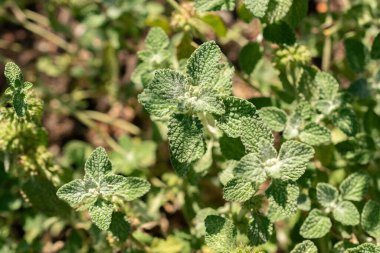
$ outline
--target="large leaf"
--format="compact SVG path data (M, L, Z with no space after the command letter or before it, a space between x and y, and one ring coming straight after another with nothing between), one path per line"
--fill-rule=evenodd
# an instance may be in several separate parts
M353 203L349 201L342 201L334 208L333 215L334 219L345 225L352 225L350 226L358 225L360 221L360 214L359 212Z
M103 200L99 200L93 204L89 207L89 213L92 221L93 221L96 226L102 230L108 230L111 224L112 219L113 207L112 203Z
M349 176L341 183L339 188L342 196L345 200L357 201L361 201L368 187L369 179L368 175L364 173L360 172L355 172L357 173L354 173Z
M305 238L309 239L320 238L324 236L329 232L332 225L330 218L329 218L321 211L317 209L313 209L305 220L300 229L300 234Z

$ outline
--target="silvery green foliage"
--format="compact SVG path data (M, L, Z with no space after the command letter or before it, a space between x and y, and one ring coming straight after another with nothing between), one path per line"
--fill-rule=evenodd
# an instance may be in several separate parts
M278 21L285 17L289 10L292 4L293 0L260 0L262 1L254 0L244 0L245 6L246 4L247 9L251 11L253 15L264 20L265 21L271 23Z
M360 245L352 248L347 249L345 252L346 253L380 253L380 247L375 245L375 244L368 243L364 243Z
M309 240L306 240L296 245L292 251L289 253L318 253L318 249L317 248L313 242Z
M206 234L205 239L208 246L216 252L221 253L231 252L235 249L236 245L236 240L237 232L235 227L232 221L226 218L220 216L214 215L208 215L205 220Z
M211 11L217 11L224 10L233 11L235 7L235 1L237 0L196 0L195 2L195 6L196 10L200 12Z
M150 184L144 179L133 177L126 177L119 175L112 174L112 165L104 148L99 147L92 152L85 165L85 174L83 179L76 179L60 187L57 192L57 196L68 203L72 207L79 210L88 209L91 219L97 227L103 230L108 230L111 224L114 211L113 198L119 198L124 201L131 201L140 197L147 193L150 188Z
M12 105L18 117L24 117L27 111L27 91L32 88L33 84L29 82L24 82L24 78L20 68L16 64L12 62L8 62L5 66L4 74L10 87L5 91L5 95L10 96L12 101Z
M368 200L370 201L367 201L362 211L361 218L361 225L365 232L372 236L376 238L380 238L380 205L379 203L372 200Z
M320 238L324 236L330 231L332 224L330 219L321 211L317 209L313 209L305 220L300 229L300 233L302 237L309 239Z

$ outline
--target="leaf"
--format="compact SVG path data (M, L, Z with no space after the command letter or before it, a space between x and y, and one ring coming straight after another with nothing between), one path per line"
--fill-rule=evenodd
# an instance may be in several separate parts
M290 183L282 182L278 180L273 180L270 186L265 193L268 199L269 203L268 212L267 217L272 221L270 222L275 222L283 219L288 218L295 214L297 207L297 201L299 194L299 188L294 184Z
M192 168L195 162L196 161L190 162L186 162L182 163L177 160L170 152L170 158L171 164L178 175L183 177L187 175L187 174Z
M223 134L223 135L219 140L220 148L223 155L226 159L236 160L240 160L245 154L245 148L240 139L241 138L233 138L226 136L228 135Z
M285 111L275 107L265 107L259 110L259 115L260 117L271 130L278 132L280 132L284 130L287 120L287 116L285 112Z
M26 112L27 106L25 98L25 94L21 92L16 92L13 96L13 102L12 100L13 106L18 117L22 117L25 116Z
M357 201L361 201L367 189L369 181L369 178L367 174L361 172L357 172L352 174L348 177L340 184L339 188L343 199L346 200Z
M341 130L348 136L355 136L358 131L358 127L359 128L355 113L352 109L346 108L342 108L344 109L340 109L337 113L333 115L332 120L333 120L333 124Z
M206 150L205 142L203 138L203 134L202 125L199 119L193 116L189 115L180 115L178 114L173 116L170 120L168 128L168 137L171 155L173 155L178 162L183 163L189 163L194 161L202 157Z
M264 39L273 43L281 45L293 45L296 41L296 36L294 32L290 26L286 23L282 21L274 23L270 24L269 24L264 28L263 33Z
M221 115L225 112L224 105L222 100L217 94L214 89L210 89L207 87L202 87L198 89L200 87L192 86L191 89L190 96L184 99L185 108L189 108L193 113L204 112L212 113L217 115Z
M102 178L107 175L111 173L112 173L112 165L104 148L102 147L98 147L92 152L85 165L85 181L90 180L90 179L99 184Z
M227 29L225 24L223 20L219 15L213 14L202 15L201 20L203 21L207 24L211 26L215 33L218 37L222 37L226 36L227 32ZM216 1L220 1L222 0L218 0ZM236 0L232 0L230 1L234 1ZM206 2L210 2L212 1L208 1ZM236 3L234 2L233 2L234 4Z
M329 232L332 225L331 221L328 217L323 214L323 212L317 209L313 209L305 220L300 229L300 235L305 238L310 239L320 238L324 236Z
M286 22L292 27L294 28L307 16L308 8L308 0L296 0L298 1L293 1L293 3L290 9L285 18Z
M225 200L230 201L240 202L244 202L250 199L254 194L256 189L255 190L254 184L250 181L246 180L242 178L235 178L231 180L224 186L223 192L223 196Z
M339 194L338 190L334 187L326 183L318 183L317 186L317 197L318 201L323 207L330 208L334 207L338 199Z
M230 137L235 138L242 136L244 132L242 128L243 120L249 118L254 118L256 114L256 109L253 104L246 100L231 96L226 98L223 100L225 109L225 113L220 116L215 116L216 121L218 129L219 128Z
M362 42L354 38L349 38L344 41L344 42L346 54L346 58L349 66L354 72L363 72L365 69L366 65L368 61L368 50Z
M290 253L318 253L318 249L317 248L313 242L309 240L306 240L302 242L297 244L294 248Z
M370 201L367 201L363 209L361 217L361 225L365 232L372 236L376 238L380 238L380 205L379 203L372 200L368 200Z
M114 237L116 237L119 242L123 242L127 240L131 230L131 227L127 219L123 213L119 212L113 212L111 222L109 229L109 230Z
M164 30L162 28L158 27L154 27L152 28L151 28L145 40L145 44L148 49L151 50L155 50L157 51L165 48L168 47L170 42L168 37Z
M138 97L139 101L152 116L156 118L161 119L167 117L173 113L182 109L179 108L180 102L186 98L184 96L188 89L188 85L186 77L180 73L172 70L165 69L163 70L157 70L152 81L144 91Z
M330 130L325 127L319 125L316 123L313 122L309 123L304 127L299 135L299 139L303 142L304 142L310 145L319 145L330 141L331 137L330 136Z
M4 74L6 78L9 85L14 86L15 86L16 80L17 80L21 83L23 83L24 80L22 72L20 68L13 62L7 62L5 66Z
M239 65L242 70L247 74L250 75L259 61L262 57L262 53L261 48L259 43L255 42L249 42L240 50L238 60L239 58Z
M373 41L373 43L371 49L371 58L376 60L379 59L380 59L380 32L375 38Z
M242 118L240 127L241 129L241 140L245 147L247 152L254 152L258 153L260 148L260 143L264 140L270 143L273 143L274 139L272 133L267 127L260 119L254 118Z
M261 18L270 23L276 22L277 21L285 17L291 6L293 1L291 0L263 0L259 1L255 0L244 0L244 2L248 10L250 10L255 17Z
M320 91L320 98L322 99L331 101L332 100L338 95L339 88L339 84L337 80L330 74L326 72L319 72L315 75L314 82L319 89Z
M235 0L195 0L195 6L196 10L200 12L211 11L225 11L223 10L233 11L235 7Z
M250 245L256 246L259 245L266 243L270 238L273 232L273 225L269 219L262 215L258 214L253 217L252 221L250 221L248 229L248 237Z
M98 201L93 204L89 207L89 212L91 219L93 222L99 229L104 230L108 230L110 226L112 219L113 207L112 203L99 199Z
M350 248L345 251L345 253L380 253L380 247L370 243L364 243L354 248Z
M106 175L102 180L100 186L100 192L103 197L108 197L117 196L122 198L128 201L131 201L140 197L146 194L150 190L150 186L149 182L144 179L135 177L126 177L119 175Z
M352 202L348 201L342 201L335 207L333 211L333 218L344 225L349 225L354 226L359 224L360 220L360 214L355 206Z
M215 215L210 215L205 218L206 233L205 240L207 245L216 252L224 253L227 252L231 252L235 248L237 231L231 220Z
M86 181L80 179L76 179L60 187L57 192L57 196L61 199L67 202L70 206L74 208L78 208L83 205L86 204L90 205L96 201L97 197L96 195L90 193L90 189L94 189L97 187L96 186L93 182L88 180Z

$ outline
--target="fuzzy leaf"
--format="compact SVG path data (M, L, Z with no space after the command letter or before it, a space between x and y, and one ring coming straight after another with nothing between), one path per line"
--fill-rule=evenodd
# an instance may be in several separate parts
M283 219L288 218L295 214L297 207L297 201L299 194L299 188L295 184L282 182L277 180L273 180L270 186L266 192L267 197L269 202L268 213L268 218L273 222L275 222Z
M98 228L102 230L107 230L110 226L112 219L113 207L112 203L103 200L99 200L93 204L89 207L89 212L91 219Z
M342 130L346 135L350 136L354 136L358 132L358 128L359 128L355 113L352 109L346 108L344 108L340 110L335 114L334 114L332 119L335 126Z
M326 72L319 72L315 75L314 82L319 89L320 91L320 98L322 99L331 101L332 100L337 96L339 89L339 84L337 80L330 74Z
M107 175L111 173L112 173L112 165L104 148L100 147L98 147L92 152L85 165L85 181L90 180L91 180L99 184L102 178Z
M255 17L261 18L270 23L276 22L277 21L285 17L290 8L292 4L293 0L259 0L261 1L255 0L244 0L244 2L248 10L250 10Z
M336 202L338 199L339 194L338 190L334 187L326 183L318 183L317 186L317 197L318 201L323 207L330 208L334 206L335 206Z
M144 179L135 177L126 177L119 175L106 175L102 180L100 186L100 191L103 197L107 197L118 196L123 198L128 201L131 201L140 197L144 195L149 191L150 187L149 182Z
M189 163L198 159L202 157L206 150L205 141L204 143L202 125L199 119L193 116L189 115L174 115L171 119L169 123L168 130L168 139L171 153L179 163Z
M255 246L263 244L267 242L270 238L273 232L273 225L270 220L266 217L259 214L254 216L253 220L249 223L248 232L248 236L250 244L251 245Z
M300 229L300 233L304 238L311 239L320 238L324 236L329 232L332 225L330 218L329 218L323 214L323 212L317 209L313 209L305 220Z
M205 240L207 245L216 252L221 253L231 252L235 248L237 231L231 220L219 216L213 215L208 215L205 220L206 233Z
M318 249L317 248L313 242L309 240L306 240L302 242L297 244L294 248L290 253L318 253Z
M127 219L123 213L119 212L113 212L112 217L111 223L109 229L109 230L113 236L117 238L119 242L123 242L126 241L130 233L131 229L131 227Z
M96 184L89 180L85 181L80 179L76 179L60 187L57 192L57 196L61 199L67 202L70 206L74 208L78 208L82 205L87 203L87 205L91 204L96 201L97 196L90 193L89 190L95 188Z
M354 226L359 224L360 220L360 214L355 206L352 202L348 201L342 201L334 208L333 215L334 219L343 224L344 225L349 225Z
M25 98L25 94L22 92L16 92L13 96L13 101L12 99L13 106L18 117L23 117L26 113L27 106Z
M195 6L196 10L200 12L211 11L219 11L224 10L233 11L235 7L235 0L195 0Z
M361 172L357 172L352 174L348 177L341 183L339 188L342 196L345 200L357 201L361 201L367 189L369 181L369 178L367 174Z
M224 186L223 192L223 196L225 200L230 201L240 202L244 202L248 200L253 196L255 192L255 188L254 184L250 181L246 180L242 178L235 178L231 180Z
M15 63L11 62L7 62L5 66L4 74L10 86L15 86L16 81L17 80L21 83L23 83L23 75L21 70Z
M330 141L330 130L325 127L319 125L313 122L311 122L304 127L299 136L299 138L301 141L306 143L310 145L319 145Z
M365 231L367 233L372 236L376 238L380 238L380 204L377 202L370 200L368 201L367 201L363 209L362 214L361 221L361 225Z
M260 119L254 118L245 118L241 120L241 126L240 124L242 136L241 137L242 142L244 145L247 152L254 152L258 153L261 147L260 146L261 141L265 140L266 141L270 143L273 143L274 139L273 138L272 132L267 127Z
M158 50L163 49L169 46L170 41L167 35L163 29L159 27L153 27L149 32L145 40L145 44L148 49L151 50Z
M282 110L278 108L274 107L265 107L259 110L259 114L260 118L264 121L268 128L269 128L274 131L279 132L283 131L285 127L287 121L287 117L286 113Z
M368 243L364 243L356 247L347 249L345 252L346 253L380 253L380 247L375 245L375 244Z

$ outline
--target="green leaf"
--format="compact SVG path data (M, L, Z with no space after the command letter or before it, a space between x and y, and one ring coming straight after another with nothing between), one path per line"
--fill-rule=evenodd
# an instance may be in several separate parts
M112 165L104 148L102 147L98 147L92 152L85 165L85 181L90 180L94 181L98 184L100 183L102 178L111 173L112 173Z
M149 32L145 40L145 44L148 49L151 50L160 50L165 48L168 47L170 42L168 37L164 30L162 28L158 27L153 27Z
M380 204L377 202L370 200L368 201L367 201L363 209L361 217L361 225L365 232L372 236L376 238L380 238Z
M263 0L259 1L255 0L244 0L244 2L248 10L250 10L255 17L261 18L270 23L272 23L277 21L285 17L290 8L292 4L293 0Z
M299 135L299 139L303 142L304 142L310 145L319 145L330 141L331 137L330 136L330 130L325 127L319 125L316 123L313 122L309 123L304 127Z
M22 117L25 116L27 107L27 105L25 97L26 95L22 92L16 92L13 96L13 102L12 100L13 106L18 117Z
M122 198L128 201L131 201L140 197L146 194L150 190L150 186L149 182L144 179L135 177L126 177L119 175L106 175L102 180L100 184L100 192L103 197L108 197L117 196Z
M369 181L369 178L367 174L361 172L357 172L352 174L348 177L341 183L339 188L343 199L346 200L357 201L361 201L367 189Z
M293 45L296 41L296 36L294 32L290 26L286 23L282 21L274 23L270 24L269 24L264 28L263 33L264 39L273 43L281 45Z
M370 243L364 243L354 248L350 248L345 251L345 253L380 253L380 247Z
M360 214L359 212L353 203L349 201L342 201L335 207L333 211L333 218L344 225L349 225L354 226L359 224L360 220Z
M318 253L318 249L317 248L313 242L309 240L306 240L302 242L297 244L294 248L290 253Z
M114 237L120 242L123 242L127 240L131 230L131 227L127 219L123 213L119 212L113 212L110 227L109 225L109 230Z
M185 76L175 71L166 69L164 70L157 70L152 81L144 91L138 97L139 101L145 108L154 118L161 119L166 118L173 113L182 109L179 107L181 102L185 99L185 95L188 89L188 85L187 80Z
M171 164L178 175L183 177L187 175L187 174L192 168L195 162L196 161L190 162L186 162L182 163L177 160L172 153L171 151L170 153L170 160Z
M23 83L24 80L23 75L21 70L15 63L11 62L7 62L5 66L4 74L6 78L9 85L14 86L15 86L16 80L17 80L21 83Z
M97 197L95 194L90 193L90 189L95 189L96 185L95 183L89 180L85 181L80 179L77 179L65 184L57 190L57 196L61 199L67 202L70 206L74 208L78 208L83 205L88 206L96 201Z
M254 195L255 191L256 190L254 185L252 182L242 178L235 178L231 180L224 186L223 192L223 196L225 200L230 201L240 202L244 202L248 200Z
M112 203L100 199L89 207L89 211L90 217L91 219L98 228L102 230L108 230L110 226L112 219L113 207Z
M168 138L171 153L179 163L189 163L194 161L202 157L206 150L205 142L203 138L203 134L202 125L199 119L193 116L189 115L180 115L178 114L173 116L170 120L168 128Z
M211 11L219 11L224 10L233 11L235 7L235 1L237 0L195 0L195 6L196 10L200 12Z
M226 98L223 100L225 109L225 113L220 116L215 116L217 125L218 129L219 128L230 137L235 138L240 137L245 133L243 130L243 120L249 118L254 118L256 114L256 109L253 104L246 100L231 96Z
M280 132L284 130L287 120L287 116L285 112L285 111L275 107L265 107L259 110L259 115L260 117L271 130L278 132Z
M214 215L210 215L205 218L206 234L205 239L206 243L210 248L216 252L224 253L231 252L235 248L237 231L231 220L218 216Z
M349 38L344 41L344 42L346 54L346 58L349 66L354 72L362 72L365 70L367 62L368 62L368 50L362 42L354 38Z
M330 218L329 218L323 214L323 212L317 209L313 209L305 220L300 229L300 235L305 238L310 239L320 238L324 236L330 231L332 224Z
M336 114L334 114L332 118L334 125L344 132L347 136L355 136L358 131L358 127L359 128L355 113L352 109L348 108L344 108L339 110Z
M245 154L245 148L240 139L241 138L233 138L226 136L228 135L223 134L223 135L219 140L220 148L222 153L226 159L237 160L237 161L241 159Z
M258 214L253 217L252 221L250 221L248 229L248 236L250 244L251 245L255 246L263 244L267 242L270 238L273 232L273 225L269 219L262 215Z
M213 14L202 15L201 20L205 22L207 24L211 26L215 33L218 37L224 37L227 33L227 29L225 24L223 20L219 15L215 14L211 13ZM234 1L236 0L232 0Z
M270 143L273 143L274 139L273 138L272 132L267 127L260 119L254 118L248 118L248 117L241 120L241 126L240 124L241 132L241 140L245 147L247 152L253 152L258 153L261 147L260 146L261 141L265 140L266 141Z
M242 70L247 74L250 75L259 61L262 57L262 51L259 43L255 42L249 42L240 50L239 55L239 65Z
M326 183L318 183L317 186L317 197L318 201L323 207L330 208L334 207L338 199L339 195L339 194L338 190L334 187Z
M330 74L326 72L319 72L315 75L314 82L319 89L320 93L320 98L322 99L331 101L332 100L338 95L339 88L339 84L337 80Z
M273 222L275 222L283 219L288 218L295 214L297 207L297 201L299 194L299 188L294 184L290 183L282 182L278 180L273 180L270 186L265 193L267 197L269 202L268 213L268 218Z
M380 59L380 32L375 38L372 45L371 50L371 58L374 59Z
M298 1L293 1L293 3L290 9L285 18L286 22L292 27L294 28L307 16L308 8L308 0L296 0Z

